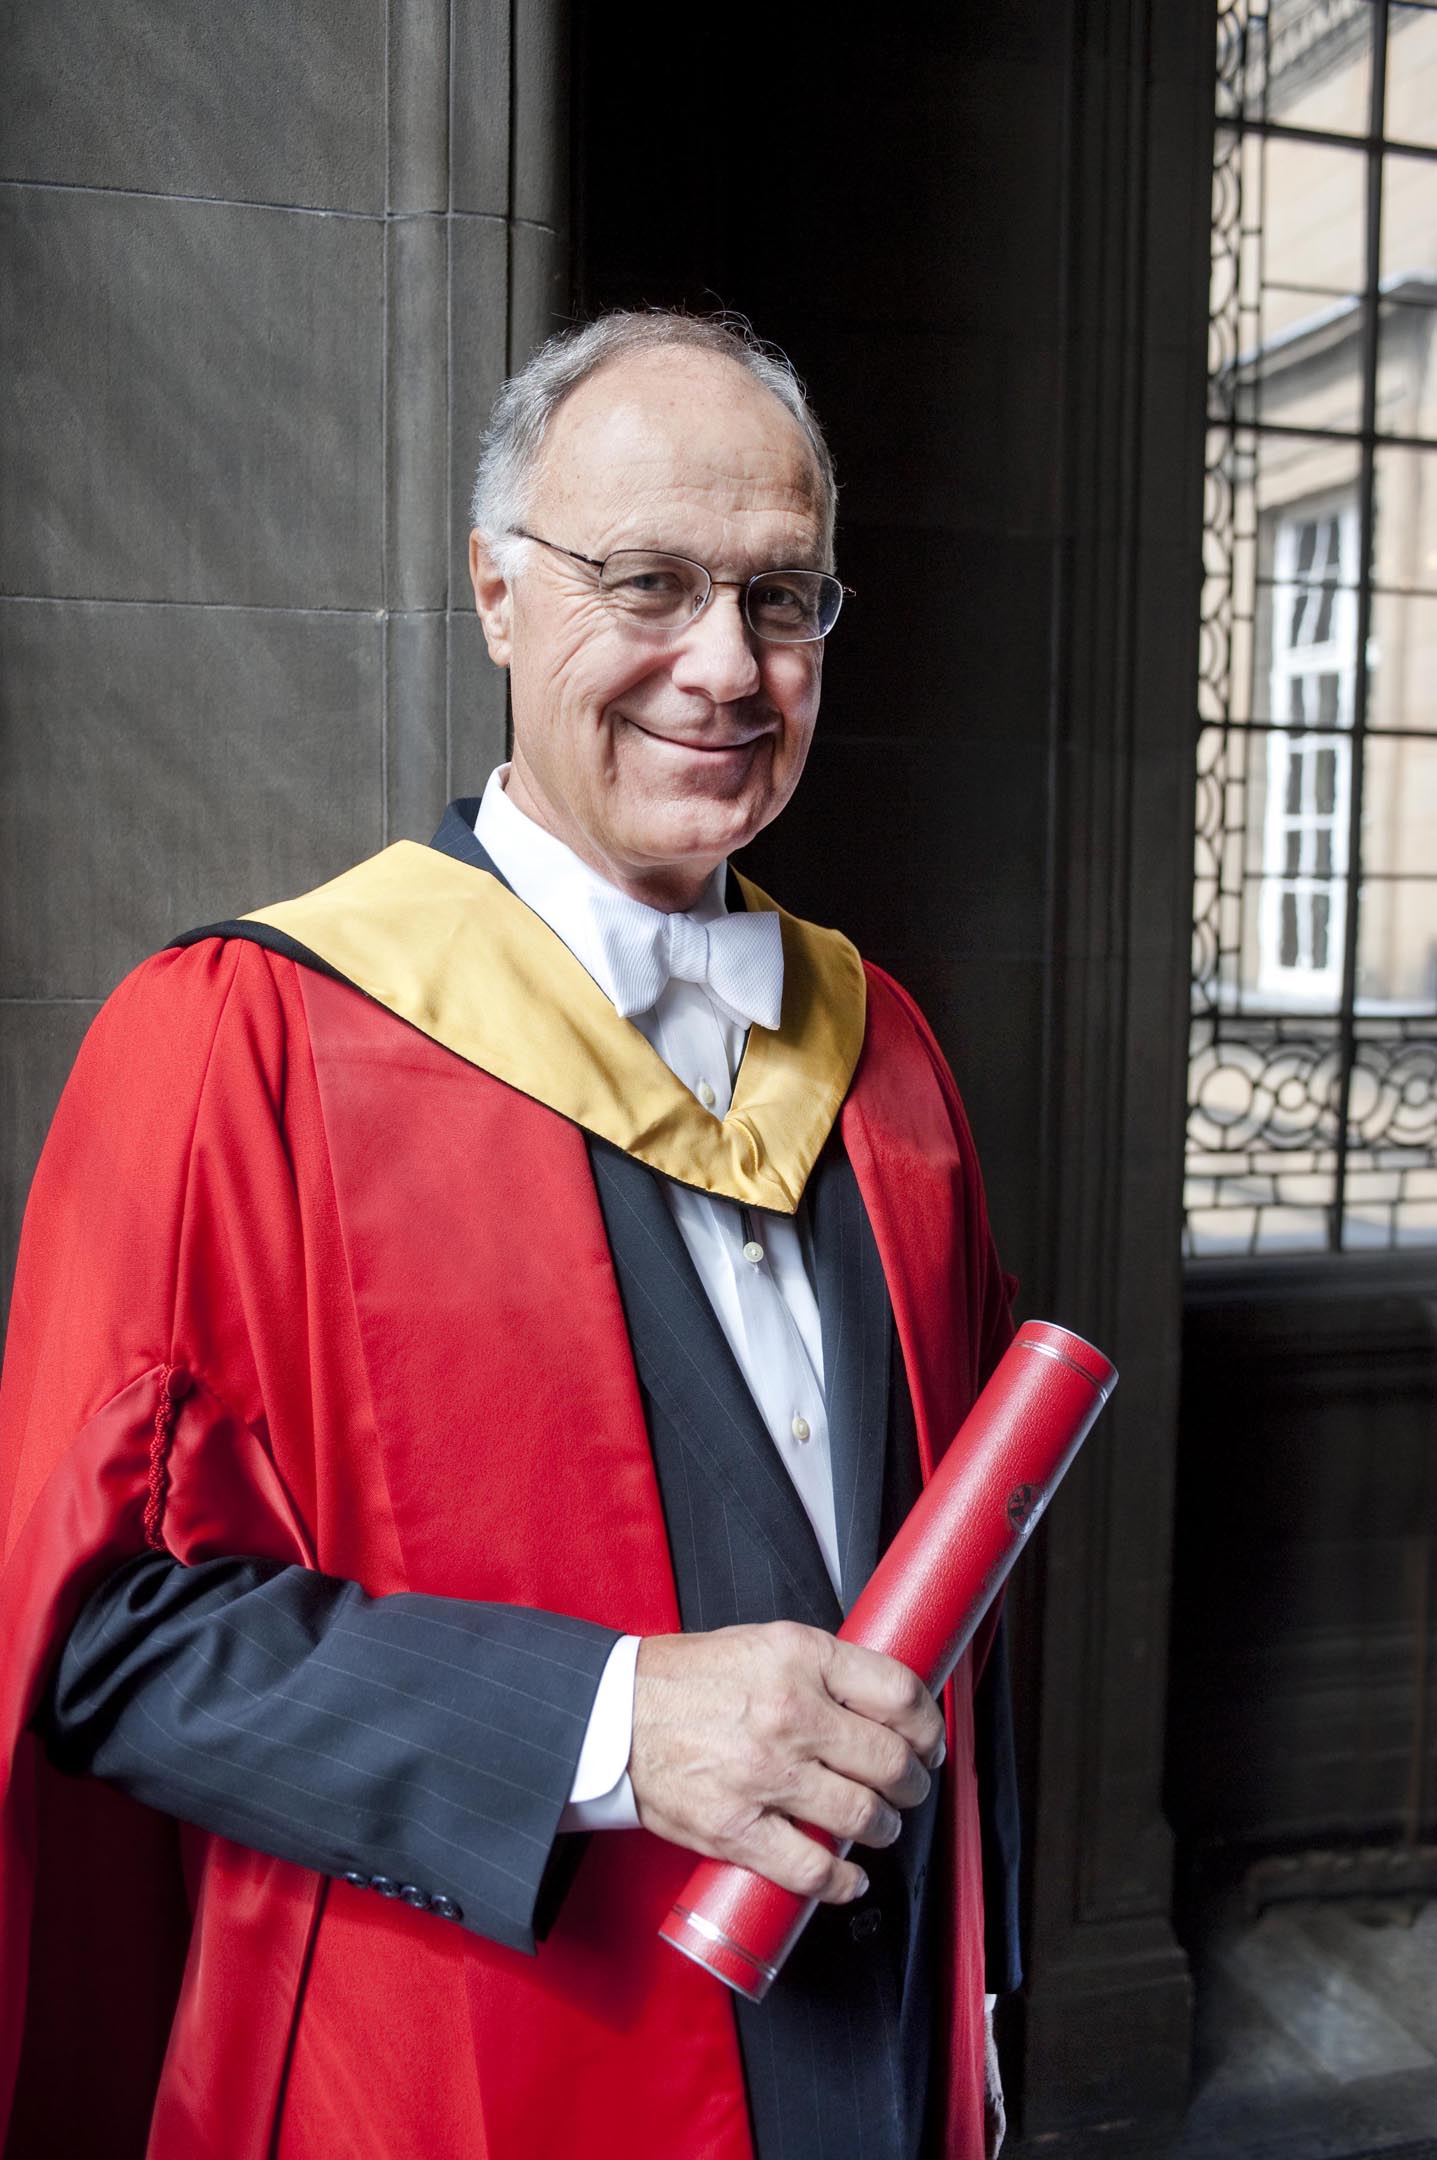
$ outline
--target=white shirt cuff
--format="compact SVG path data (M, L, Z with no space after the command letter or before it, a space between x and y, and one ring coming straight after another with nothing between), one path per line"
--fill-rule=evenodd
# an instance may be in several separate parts
M615 1643L600 1679L567 1804L560 1819L559 1832L638 1828L638 1816L627 1768L631 1748L636 1662L641 1637L623 1636Z

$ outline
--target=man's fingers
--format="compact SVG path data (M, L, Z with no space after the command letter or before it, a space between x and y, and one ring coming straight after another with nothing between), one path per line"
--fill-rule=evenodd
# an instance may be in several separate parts
M928 1796L932 1778L912 1746L894 1730L856 1712L835 1706L831 1725L825 1728L818 1752L822 1764L843 1779L871 1789L896 1809L917 1806Z
M942 1759L944 1728L942 1713L931 1694L918 1677L894 1658L831 1637L824 1682L833 1698L862 1716L882 1724L905 1740L922 1762L935 1768Z
M860 1865L827 1850L779 1814L768 1814L752 1827L741 1863L795 1894L833 1904L847 1904L864 1895L868 1880Z
M878 1850L893 1844L901 1833L904 1819L898 1808L887 1804L876 1791L816 1764L804 1779L802 1796L794 1811L801 1822L822 1829L837 1839L855 1842Z
M839 1644L819 1630L783 1622L686 1636L647 1638L638 1651L629 1773L641 1824L671 1841L752 1867L800 1894L839 1902L857 1893L857 1867L839 1862L793 1826L809 1824L833 1838L880 1848L893 1841L900 1811L923 1802L932 1782L919 1754L933 1756L941 1742L942 1720L927 1690L893 1659Z

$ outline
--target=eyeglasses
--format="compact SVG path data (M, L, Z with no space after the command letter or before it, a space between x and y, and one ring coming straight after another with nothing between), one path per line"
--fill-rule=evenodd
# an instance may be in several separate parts
M684 628L705 609L716 585L730 585L741 592L744 617L754 635L769 642L797 644L821 640L832 630L845 597L855 596L836 576L815 570L782 568L759 573L745 581L715 580L703 565L677 555L651 550L622 549L599 561L516 527L512 534L596 570L600 588L622 619L638 629L667 634Z

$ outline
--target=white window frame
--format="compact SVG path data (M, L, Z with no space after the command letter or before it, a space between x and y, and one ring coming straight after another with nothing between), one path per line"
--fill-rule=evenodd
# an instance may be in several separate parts
M1270 714L1275 722L1291 715L1294 689L1325 676L1337 678L1336 731L1274 729L1268 740L1258 925L1258 991L1286 1005L1333 1007L1340 998L1345 940L1358 608L1359 532L1356 503L1346 498L1283 513L1275 530L1271 600ZM1301 611L1320 605L1322 567L1335 567L1329 635L1319 643L1301 636ZM1314 524L1332 532L1337 556L1297 577L1301 529ZM1315 786L1319 755L1328 750L1335 758L1332 811L1318 809ZM1291 897L1297 914L1298 956L1295 965L1282 963L1283 898ZM1318 898L1327 900L1326 953L1320 965L1314 950ZM1326 832L1330 843L1329 870L1319 871L1319 837ZM1287 796L1296 769L1299 808L1289 812ZM1289 839L1298 836L1297 870L1288 869Z

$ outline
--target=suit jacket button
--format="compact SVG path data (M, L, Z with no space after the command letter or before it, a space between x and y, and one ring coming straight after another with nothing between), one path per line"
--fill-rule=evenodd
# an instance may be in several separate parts
M430 1903L429 1894L419 1886L411 1883L400 1885L399 1896L404 1903L418 1910L428 1910Z
M396 1880L380 1874L369 1877L369 1887L388 1898L398 1897L400 1893L400 1885Z
M853 1914L850 1919L849 1929L852 1940L857 1944L870 1940L877 1935L880 1930L882 1921L881 1910L875 1906Z
M441 1895L435 1895L429 1899L429 1909L436 1915L442 1918L459 1921L463 1918L462 1910L453 1900Z
M370 1888L370 1877L364 1873L359 1871L346 1871L340 1879L347 1884L362 1889Z

